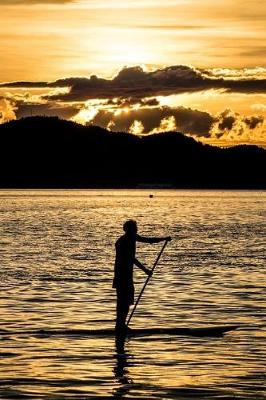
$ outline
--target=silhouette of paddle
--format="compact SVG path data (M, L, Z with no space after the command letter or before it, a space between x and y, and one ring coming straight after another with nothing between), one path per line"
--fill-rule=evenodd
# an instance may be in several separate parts
M165 248L169 240L166 240L162 248L155 261L150 274L147 278L142 289L139 294L139 295L131 312L127 321L126 326L128 327L131 320L138 304L141 298L148 283L152 276L154 270L158 263Z

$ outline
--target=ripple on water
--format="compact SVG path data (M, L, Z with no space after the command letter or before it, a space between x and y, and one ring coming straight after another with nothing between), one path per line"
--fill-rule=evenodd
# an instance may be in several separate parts
M265 399L265 348L266 326L265 275L266 192L180 191L154 191L154 202L148 199L149 191L1 191L0 235L1 239L0 259L1 263L0 277L2 288L0 296L1 324L0 337L3 344L0 354L0 398L20 398L65 398L82 399L86 398L171 399ZM122 222L129 218L135 218L143 235L172 235L173 240L169 243L132 321L134 327L159 326L193 326L231 324L241 324L241 329L219 338L171 337L132 338L126 344L124 354L117 354L113 338L94 338L71 336L34 335L28 332L46 329L86 329L106 327L114 325L115 295L112 286L115 240L121 233ZM138 245L138 258L148 266L153 264L161 245L143 245ZM142 271L135 271L136 293L141 289L144 279Z

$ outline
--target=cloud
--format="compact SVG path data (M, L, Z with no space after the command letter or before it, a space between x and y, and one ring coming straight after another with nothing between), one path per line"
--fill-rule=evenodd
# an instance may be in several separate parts
M11 96L7 98L0 98L0 123L4 123L10 120L17 119L30 116L57 116L63 119L70 119L76 115L85 104L74 103L76 104L66 104L54 102L45 102L40 100L38 96L32 96L28 93L24 93Z
M129 129L129 133L136 134L134 135L139 135L143 133L144 129L144 127L141 121L139 121L135 120L132 124ZM112 125L109 125L109 129L111 126Z
M232 68L214 68L202 70L202 74L207 77L218 78L238 80L257 79L255 80L262 79L266 79L266 68L262 67L256 67L252 68L236 68L238 69Z
M133 105L138 105L143 107L146 106L150 107L159 106L160 102L155 98L144 98L134 97L130 97L128 98L121 98L109 99L106 104L110 106L121 107L129 107Z
M29 88L27 89L34 88L42 88L53 87L52 84L51 84L47 82L32 82L24 81L21 81L17 82L12 82L2 83L1 82L0 87L9 88ZM58 86L59 88L59 85Z
M160 125L151 131L151 134L158 133L162 132L173 131L177 130L177 126L175 117L172 115L173 116L166 117L161 120Z
M210 113L183 107L154 107L150 108L146 107L135 109L134 108L116 109L111 110L103 109L93 113L89 123L103 127L115 131L125 131L137 134L148 134L174 130L179 131L200 140L224 144L225 143L229 144L248 142L265 143L266 139L265 120L263 116L252 115L246 116L236 113L229 109L215 115L210 114ZM91 114L90 109L87 114Z
M53 101L38 101L28 93L12 98L0 98L0 124L13 119L34 115L57 116L61 118L73 120L80 123L97 125L115 131L126 131L131 133L144 135L172 130L179 131L202 141L219 145L230 145L238 143L266 143L266 134L265 117L258 115L242 115L231 110L227 109L215 115L207 112L181 106L177 107L162 106L158 105L158 100L153 98L141 99L130 98L124 99L119 98L106 101L95 100L83 103L65 103Z
M166 107L144 108L119 110L99 110L97 114L90 120L90 124L98 125L102 127L111 129L115 131L134 131L136 134L137 128L139 133L146 134L154 132L169 130L177 130L188 134L192 134L198 137L204 136L208 137L215 118L208 113L183 107L173 108L164 106Z
M0 124L5 123L11 120L16 119L16 113L15 115L16 108L15 104L8 100L3 98L0 98Z
M255 115L247 116L240 115L239 113L234 113L232 110L228 109L219 114L218 113L214 119L214 122L210 130L210 138L214 139L218 139L218 141L235 143L239 142L244 143L244 142L248 143L257 142L266 143L266 133L265 120L263 116L259 116Z
M264 117L262 116L252 116L248 117L245 117L243 120L250 129L254 129L259 125L263 124L264 120Z
M48 116L57 116L63 119L70 119L76 115L80 108L80 106L76 105L65 105L63 106L59 104L53 103L48 103L42 104L38 103L34 103L16 102L16 116L18 119L23 117L32 116L41 116L39 115Z
M25 87L29 88L38 87L40 88L47 87L57 88L64 87L70 88L68 92L44 97L50 100L67 102L80 101L85 101L91 99L136 98L152 97L184 93L189 93L213 89L217 90L221 89L227 92L254 93L266 93L266 68L259 68L260 73L258 76L258 69L232 70L228 69L204 70L197 69L189 66L178 65L168 67L150 72L145 71L139 66L122 69L113 79L108 79L100 78L94 75L89 78L72 77L58 80L54 82L17 82L3 83L0 87Z
M238 131L238 134L242 132L248 128L249 130L253 130L264 123L264 117L255 115L247 116L241 116L240 114L236 113L229 109L227 109L221 113L216 117L215 122L217 127L217 131Z
M69 119L78 113L80 109L84 107L84 103L67 103L45 100L43 97L44 93L55 94L67 92L65 88L56 88L52 89L48 88L37 90L32 90L28 88L30 90L23 91L19 88L18 92L12 89L8 92L3 90L2 97L7 102L13 106L13 118L9 119L21 118L31 116L57 116L64 119ZM0 94L0 100L1 98L1 92Z
M224 112L220 114L219 118L218 129L223 131L226 130L231 131L236 121L236 116L231 114L231 111L229 110L225 110Z
M227 109L215 115L199 109L205 107L198 101L194 102L194 109L180 106L163 105L163 96L181 93L188 93L209 91L198 95L211 98L214 93L238 91L244 94L266 92L266 68L261 67L253 68L235 69L221 68L200 70L192 67L179 65L150 71L146 71L140 67L123 68L118 74L111 79L105 79L93 75L89 78L83 77L74 77L59 79L53 82L13 82L0 84L2 91L6 96L6 102L2 104L0 118L0 122L31 115L37 115L58 116L65 119L70 119L80 123L88 123L101 126L116 131L125 131L137 134L147 134L170 130L177 130L203 141L214 140L215 143L224 141L233 143L243 141L252 142L254 137L258 141L266 142L265 121L264 117L255 113L263 114L265 111L264 96L253 96L253 104L249 104L248 109L254 111L254 115L243 115ZM8 94L6 88L11 88Z
M261 111L266 112L266 104L258 103L254 104L250 107L252 108L250 109L257 110Z

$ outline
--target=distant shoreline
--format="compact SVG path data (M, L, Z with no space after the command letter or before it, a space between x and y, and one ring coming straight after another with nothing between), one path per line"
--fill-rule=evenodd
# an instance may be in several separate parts
M0 187L0 192L9 191L69 191L142 191L148 193L152 191L158 191L162 192L173 191L220 191L251 192L266 192L266 188L230 188L226 187L222 188L221 187L213 188L207 188L209 187L201 188L190 188L186 187L174 188L170 188L152 187L148 188L128 187L90 187L78 188L70 187L72 188L67 187L63 188L64 187L29 187Z
M0 125L1 147L2 151L0 161L0 188L35 189L140 189L157 190L161 189L202 190L259 190L266 189L266 155L266 150L255 146L243 145L224 149L202 144L179 132L173 131L144 136L139 136L123 132L114 132L95 126L82 126L72 122L52 117L31 117Z

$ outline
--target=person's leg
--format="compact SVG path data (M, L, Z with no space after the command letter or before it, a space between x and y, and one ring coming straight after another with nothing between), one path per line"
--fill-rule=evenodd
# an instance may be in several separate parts
M117 299L116 318L116 326L115 328L117 332L125 333L126 329L126 320L129 309L129 305L125 300L118 297Z

